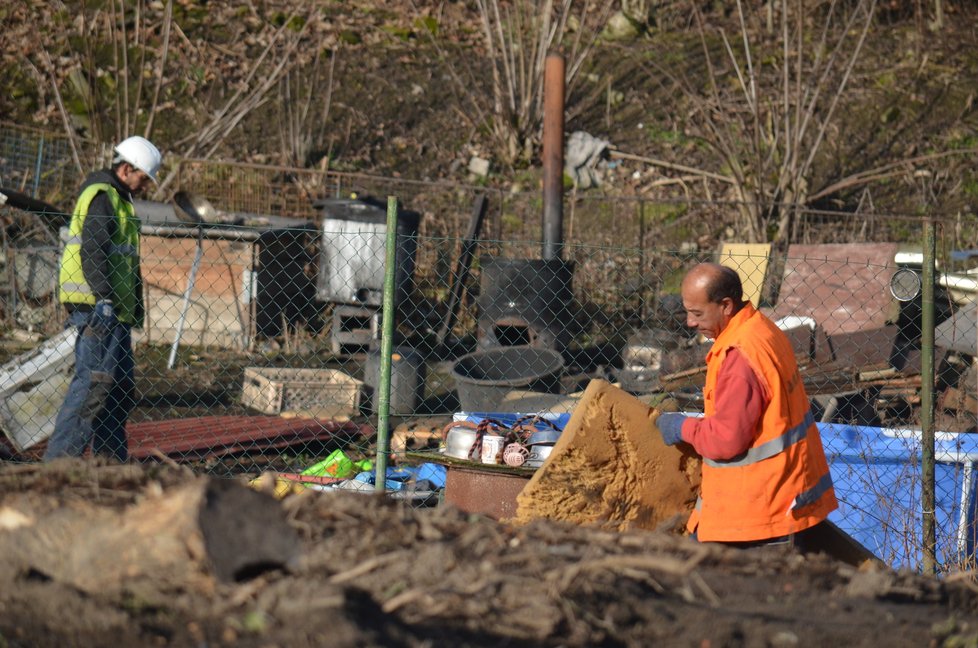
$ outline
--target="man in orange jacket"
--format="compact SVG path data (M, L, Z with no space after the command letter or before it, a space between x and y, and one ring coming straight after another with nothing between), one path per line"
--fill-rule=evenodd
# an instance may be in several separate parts
M681 294L689 325L714 342L708 354L703 417L690 417L677 413L661 413L656 422L667 444L688 443L703 457L701 494L686 528L700 541L721 542L743 547L790 542L805 550L805 535L838 506L823 448L790 342L781 330L743 298L741 281L734 270L712 263L702 263L690 270L682 282Z

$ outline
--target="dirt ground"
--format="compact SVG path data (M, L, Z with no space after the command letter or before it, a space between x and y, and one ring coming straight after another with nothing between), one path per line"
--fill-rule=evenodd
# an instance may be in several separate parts
M743 551L704 545L661 532L610 532L540 521L517 527L465 514L449 506L420 509L370 495L307 491L272 503L299 538L299 558L288 567L251 571L230 582L218 580L206 559L196 574L181 569L160 570L91 591L55 574L64 572L13 558L26 555L24 543L45 542L64 551L50 560L70 563L106 514L126 515L153 496L164 502L168 494L208 478L166 465L112 466L69 460L52 464L0 464L0 645L5 646L459 646L878 646L973 646L978 640L978 591L972 579L951 576L939 579L875 568L858 569L823 557L769 549ZM46 531L45 518L80 506L90 507L92 522L60 536ZM25 533L15 509L24 512L38 534ZM75 564L76 575L98 567ZM245 508L236 512L240 523L251 513Z

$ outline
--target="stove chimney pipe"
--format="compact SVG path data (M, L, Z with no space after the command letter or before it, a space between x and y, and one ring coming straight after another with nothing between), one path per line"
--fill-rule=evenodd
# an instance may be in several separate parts
M546 59L544 85L543 162L543 237L542 259L547 260L560 259L562 255L563 240L562 233L562 213L564 150L564 114L565 64L562 54L549 54Z

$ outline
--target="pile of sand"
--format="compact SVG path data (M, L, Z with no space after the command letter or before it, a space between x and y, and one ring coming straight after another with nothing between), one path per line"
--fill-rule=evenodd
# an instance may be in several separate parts
M660 411L605 381L595 380L590 383L549 457L518 496L516 523L545 518L618 530L631 528L654 529L666 523L684 522L694 506L700 482L700 458L664 443L655 422ZM676 409L665 404L662 409Z

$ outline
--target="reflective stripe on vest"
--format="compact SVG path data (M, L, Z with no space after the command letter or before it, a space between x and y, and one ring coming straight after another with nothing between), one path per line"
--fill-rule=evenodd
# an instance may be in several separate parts
M784 451L792 445L806 439L808 427L816 423L810 409L801 422L785 431L781 436L749 449L737 458L729 460L715 460L704 458L703 462L715 468L738 467L759 462L772 457Z
M830 473L825 473L813 487L801 493L797 496L791 509L800 508L815 503L826 493L833 488L833 482Z
M68 281L61 282L61 289L63 293L75 293L87 295L91 295L92 291L87 283L79 283Z

